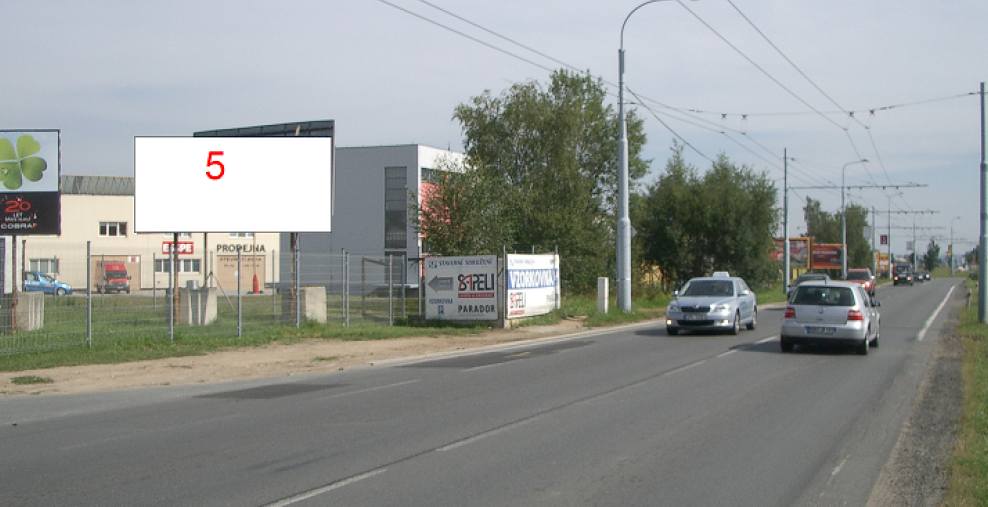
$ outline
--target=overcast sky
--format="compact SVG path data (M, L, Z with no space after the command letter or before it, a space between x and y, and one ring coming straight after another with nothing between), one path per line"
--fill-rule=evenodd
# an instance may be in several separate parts
M187 135L203 129L315 119L336 119L339 146L419 143L460 149L462 132L451 117L454 106L487 89L498 92L518 81L548 79L547 71L484 46L375 0L269 2L6 1L2 5L4 28L0 32L5 64L0 89L0 128L61 128L63 174L133 175L133 135ZM988 2L977 0L938 2L907 0L733 0L734 4L821 89L858 120L850 119L805 79L750 26L728 0L701 0L684 4L794 94L798 100L750 63L674 1L645 6L630 19L625 34L627 85L641 95L678 108L706 111L686 124L655 103L649 106L703 155L688 150L687 159L704 170L719 152L780 179L783 146L796 159L789 185L839 184L842 165L863 155L873 162L848 167L848 184L922 183L929 187L905 190L891 202L894 209L938 209L939 215L917 217L919 226L945 228L932 233L946 236L953 216L956 238L978 240L979 112L977 95L913 105L909 103L975 92L988 75ZM617 82L617 50L622 20L640 1L527 0L472 1L429 0L434 4L608 81ZM554 69L560 65L466 24L418 0L388 1ZM649 138L645 156L653 160L651 180L663 169L674 136L640 106ZM839 190L796 190L790 215L794 233L803 230L801 200L811 195L832 211L840 208ZM850 201L886 209L888 191L853 190ZM903 252L909 231L893 230L893 250ZM895 226L912 225L912 216L902 215L893 219ZM868 110L896 104L907 105L870 114ZM971 249L974 243L959 243L958 251Z

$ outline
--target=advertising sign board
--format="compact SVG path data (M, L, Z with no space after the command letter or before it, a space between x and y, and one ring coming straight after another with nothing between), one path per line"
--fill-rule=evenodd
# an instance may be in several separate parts
M495 255L483 256L435 257L425 257L425 298L426 318L434 320L498 320L497 302L498 298L497 267L497 259Z
M810 239L807 237L790 237L790 265L792 269L808 268L810 245ZM775 247L772 253L773 260L777 262L783 262L784 239L780 238L774 238Z
M217 232L240 231L263 232L327 232L331 230L332 194L333 137L136 137L135 142L135 232Z
M194 254L194 242L190 241L178 241L177 251L178 255L190 255ZM175 251L174 241L162 241L161 254L169 255Z
M841 257L842 251L842 245L835 243L815 243L813 245L811 269L815 270L830 269L842 269Z
M0 218L0 235L60 235L60 132L56 130L0 130L0 204L2 211Z
M546 314L559 308L560 300L559 269L559 256L554 254L542 255L508 254L506 262L507 290L507 318L511 319Z
M890 265L889 258L888 254L880 252L876 252L877 258L877 268L879 273L888 273L890 269Z

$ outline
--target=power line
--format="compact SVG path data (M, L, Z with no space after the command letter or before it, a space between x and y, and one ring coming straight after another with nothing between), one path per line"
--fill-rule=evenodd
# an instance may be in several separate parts
M417 0L421 3L435 9L519 47L556 63L576 72L583 72L575 66L555 57L484 26L454 12L426 0ZM667 114L665 115L700 128L705 128L699 122L712 123L707 120L641 95L633 94L642 106L646 108L658 122L678 139L695 152L709 161L714 162L711 158L698 149L668 124L660 118L657 112L648 107L642 99L646 99L669 109L685 114L695 120L684 119ZM427 22L507 55L551 72L549 68L522 56L481 40L466 33L385 0L378 1ZM721 130L715 130L720 133L746 150L756 155L753 151ZM743 131L737 131L754 143L764 149L764 145L758 143ZM598 77L603 83L613 86L617 85L605 79Z
M530 64L551 73L556 70L510 51L494 45L437 21L386 0L376 0L379 2L406 13L412 16L456 34L489 48L511 57Z
M824 114L818 109L808 102L785 85L724 36L705 20L681 1L677 2L702 24L716 36L763 74L794 98L821 117L827 122L832 124L838 128L846 131L847 127L842 126Z
M647 104L642 103L643 107L661 124L683 143L703 158L713 163L714 160L695 147L658 116ZM632 94L641 103L641 99L628 87L628 92Z

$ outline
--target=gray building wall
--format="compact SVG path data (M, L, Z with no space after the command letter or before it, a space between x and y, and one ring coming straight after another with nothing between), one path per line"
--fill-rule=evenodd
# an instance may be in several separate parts
M325 269L334 262L329 256L339 256L344 248L353 256L384 256L389 253L397 255L403 254L410 259L420 256L420 243L413 213L408 213L406 221L406 248L399 250L385 248L385 181L386 167L401 167L405 169L405 194L413 193L418 197L422 168L435 169L441 158L449 158L461 163L462 154L415 144L394 146L344 147L336 148L335 202L331 233L301 233L300 238L302 258L300 276L303 284L323 284L330 281ZM280 240L282 284L290 283L291 263L289 234L283 233ZM411 267L406 267L404 284L418 284L418 273ZM396 264L395 283L402 283L397 279L399 270ZM360 268L352 265L351 272ZM334 272L333 281L338 278Z

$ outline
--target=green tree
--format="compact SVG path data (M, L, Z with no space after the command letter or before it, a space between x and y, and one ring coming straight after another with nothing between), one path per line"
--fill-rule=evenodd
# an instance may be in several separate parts
M597 276L610 274L614 265L615 204L618 167L616 144L618 133L617 113L604 102L606 95L602 82L587 75L557 70L546 87L536 82L517 83L496 97L488 91L457 107L453 116L463 125L466 162L462 172L442 175L419 210L421 228L433 253L446 255L496 253L504 246L509 249L549 251L559 247L563 283L578 290L593 287ZM628 114L629 170L631 189L647 170L649 164L639 156L646 140L641 119L632 112Z
M921 261L927 271L932 272L936 267L940 265L940 246L936 244L932 238L928 245L926 253L922 257Z
M852 204L846 207L847 214L846 227L849 267L872 267L872 256L869 238L865 237L864 231L868 223L868 210L860 205ZM817 243L841 243L841 212L830 213L822 210L820 202L808 197L804 210L804 218L807 224L807 235L813 237L813 241Z
M773 183L763 174L757 174L748 167L734 165L724 154L719 157L702 177L682 159L682 146L674 144L672 156L667 163L665 172L646 194L639 234L644 243L643 254L646 259L659 265L665 278L672 283L678 283L690 277L708 274L716 270L726 270L743 277L755 284L766 282L776 275L770 256L773 234L777 224L775 209L776 191Z

